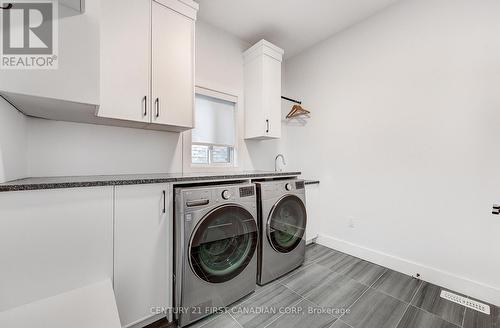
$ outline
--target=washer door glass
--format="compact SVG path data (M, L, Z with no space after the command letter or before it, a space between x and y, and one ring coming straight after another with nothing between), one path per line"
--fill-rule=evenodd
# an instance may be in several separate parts
M196 229L193 235L190 246L190 261L193 271L203 280L213 283L221 283L229 280L240 274L246 267L252 258L256 249L258 237L257 227L255 219L248 211L241 207L236 205L224 205L212 211L203 218Z
M300 243L304 237L307 219L306 216L306 210L303 202L297 196L289 195L280 199L274 206L270 214L267 227L268 239L275 250L282 253L288 253L295 249Z

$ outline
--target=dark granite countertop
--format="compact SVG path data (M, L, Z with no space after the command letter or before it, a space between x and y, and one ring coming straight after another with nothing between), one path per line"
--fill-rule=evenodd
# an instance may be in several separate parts
M186 183L200 181L208 181L261 178L272 177L291 177L301 175L301 172L285 172L263 171L247 171L245 172L202 173L191 173L183 174L179 173L123 175L76 176L60 177L42 177L14 180L6 183L0 184L0 192L47 189L71 188L101 186L127 185L140 184L163 183Z

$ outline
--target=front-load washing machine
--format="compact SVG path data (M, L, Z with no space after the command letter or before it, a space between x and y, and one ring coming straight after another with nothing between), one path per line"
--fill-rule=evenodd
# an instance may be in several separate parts
M263 285L280 277L300 266L304 262L305 254L305 232L307 220L304 180L280 180L260 182L256 183L258 198L258 203L260 238L258 254L258 269L257 284Z
M175 214L174 218L175 232L174 236L175 242L174 310L179 326L183 327L214 312L219 308L229 305L254 291L256 286L255 279L257 272L257 256L256 251L258 243L257 206L255 184L238 184L237 185L179 188L175 190Z

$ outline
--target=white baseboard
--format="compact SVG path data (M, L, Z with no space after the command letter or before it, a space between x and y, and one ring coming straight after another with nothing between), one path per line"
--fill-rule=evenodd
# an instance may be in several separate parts
M317 235L312 238L310 238L306 239L306 245L313 244L311 243L316 243L316 241L318 237Z
M319 234L317 238L316 243L354 256L394 270L409 275L413 276L417 273L421 274L420 279L452 290L482 301L485 301L495 305L500 306L500 289L447 272L389 254L374 250L336 238Z

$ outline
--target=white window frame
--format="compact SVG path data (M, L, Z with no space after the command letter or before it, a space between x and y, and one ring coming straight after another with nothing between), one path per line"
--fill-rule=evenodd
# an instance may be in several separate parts
M235 152L235 146L233 146L230 155L230 162L228 163L214 163L212 160L212 151L209 150L208 158L209 162L208 164L202 163L193 163L191 157L191 165L194 167L216 167L221 166L228 167L232 167L234 166ZM228 147L227 145L223 145L204 143L195 143L191 142L191 148L193 144L194 145L213 147L213 146L218 147ZM192 157L192 152L191 155Z
M196 86L195 89L195 95L197 94L234 103L234 134L235 132L233 149L231 153L231 163L216 163L202 164L192 163L192 131L185 132L189 135L185 139L188 143L186 151L190 170L198 171L201 169L206 170L215 169L224 169L237 168L238 166L239 133L238 116L239 118L239 98L238 96L204 87ZM211 144L196 143L196 144L210 146L217 146L219 145Z

